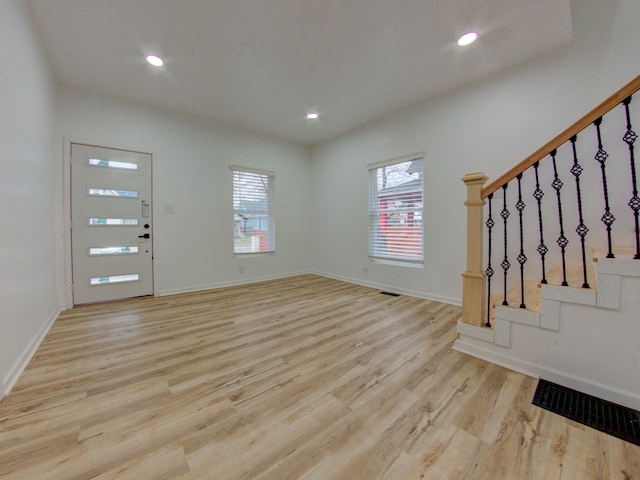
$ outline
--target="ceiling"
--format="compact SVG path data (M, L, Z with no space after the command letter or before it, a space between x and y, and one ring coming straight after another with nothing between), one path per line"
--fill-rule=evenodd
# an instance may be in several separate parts
M228 124L305 145L321 142L412 104L489 75L572 42L570 0L27 0L55 77L60 84L78 87ZM472 29L480 34L478 42L464 48L456 46L457 37ZM166 60L163 68L152 67L144 61L144 54L154 52ZM321 115L316 121L307 120L304 115L313 109Z

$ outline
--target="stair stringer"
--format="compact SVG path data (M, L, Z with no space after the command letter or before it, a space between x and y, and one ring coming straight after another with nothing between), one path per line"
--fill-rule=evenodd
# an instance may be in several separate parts
M600 258L597 262L597 289L585 289L542 285L540 313L510 307L496 306L493 330L458 322L458 337L453 349L536 378L543 378L598 397L636 409L640 408L640 261L628 259L612 259Z

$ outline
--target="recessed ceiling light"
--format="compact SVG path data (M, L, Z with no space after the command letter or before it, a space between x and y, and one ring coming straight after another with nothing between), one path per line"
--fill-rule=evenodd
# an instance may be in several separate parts
M314 112L311 112L306 115L307 119L317 119L319 117L318 113Z
M151 54L146 56L146 61L150 64L157 67L163 66L164 63L162 59L158 56Z
M475 41L478 37L478 34L475 32L468 32L460 37L457 42L458 46L465 46L469 45Z

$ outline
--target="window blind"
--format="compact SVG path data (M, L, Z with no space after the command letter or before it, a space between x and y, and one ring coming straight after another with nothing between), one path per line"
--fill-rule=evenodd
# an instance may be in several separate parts
M423 264L423 158L412 158L394 163L383 162L377 166L369 167L369 259Z
M234 249L234 254L271 253L275 252L275 173L238 167L231 167L233 175Z

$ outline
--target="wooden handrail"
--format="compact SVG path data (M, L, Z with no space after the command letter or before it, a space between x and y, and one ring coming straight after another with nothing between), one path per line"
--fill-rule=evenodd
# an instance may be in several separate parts
M640 76L638 76L584 116L571 126L544 145L522 161L482 189L481 197L484 199L523 172L538 162L576 135L624 101L626 98L640 90Z

